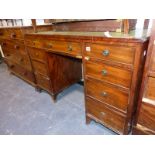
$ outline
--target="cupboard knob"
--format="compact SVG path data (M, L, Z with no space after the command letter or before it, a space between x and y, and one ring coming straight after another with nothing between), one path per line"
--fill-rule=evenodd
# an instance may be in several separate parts
M85 56L85 60L89 61L90 59L91 58L87 56L86 58Z
M107 75L107 70L103 69L102 72L103 77L104 76Z
M108 51L110 50L105 50L101 53L105 56L108 56L110 52Z
M108 96L107 95L107 93L105 92L101 92L101 95L104 97Z
M35 55L38 56L39 55L36 51Z

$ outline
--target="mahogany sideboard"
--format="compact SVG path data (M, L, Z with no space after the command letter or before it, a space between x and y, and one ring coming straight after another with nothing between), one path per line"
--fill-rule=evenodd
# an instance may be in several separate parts
M150 36L149 46L148 48L147 57L144 70L142 83L141 86L140 94L139 98L137 111L136 116L134 122L133 130L133 134L140 135L155 134L155 19L153 22L152 30Z
M133 31L128 34L119 33L113 32L109 33L108 37L102 32L58 32L51 31L47 32L42 32L27 34L25 34L25 41L26 49L30 56L32 66L36 81L36 87L48 91L53 97L55 99L57 94L64 89L74 83L80 81L82 74L81 62L82 62L83 70L85 94L86 123L90 123L90 120L94 120L102 124L120 134L127 134L131 131L132 121L136 110L143 67L145 59L145 55L148 45L148 40L147 31L143 31L143 34Z
M4 56L4 59L7 64L9 69L11 73L19 77L29 83L33 85L35 85L35 80L34 76L30 59L28 54L26 50L25 51L24 38L24 34L26 33L30 33L34 31L32 26L14 26L12 27L0 27L0 45L1 45ZM38 25L37 27L38 31L47 31L52 30L52 26L50 25Z

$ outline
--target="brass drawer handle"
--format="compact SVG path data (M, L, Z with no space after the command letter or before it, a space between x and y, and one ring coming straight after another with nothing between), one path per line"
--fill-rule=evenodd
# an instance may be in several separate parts
M15 38L16 36L15 32L14 34L13 32L11 35L11 38Z
M72 46L70 45L68 45L68 51L72 51Z
M101 92L101 96L106 97L107 96L107 92Z
M85 56L85 60L89 61L90 59L91 58L87 56L86 58Z
M103 77L104 76L107 75L107 70L103 69L102 72Z
M15 49L19 49L19 46L17 45L14 46Z
M52 44L48 44L47 47L49 48L53 48L53 45Z
M102 116L105 116L107 114L105 112L101 112Z
M105 50L101 53L105 56L108 56L110 54L109 50Z
M3 41L2 46L5 46L7 44L4 42Z

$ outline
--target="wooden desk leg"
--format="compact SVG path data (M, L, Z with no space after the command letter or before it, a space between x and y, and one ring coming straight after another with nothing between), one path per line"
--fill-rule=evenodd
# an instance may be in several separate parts
M91 120L91 118L86 115L86 124L90 124Z
M37 92L41 93L42 91L42 89L40 87L36 86L35 89Z
M53 94L55 95L52 94L51 96L53 101L55 102L53 103L56 103L57 97L58 94Z

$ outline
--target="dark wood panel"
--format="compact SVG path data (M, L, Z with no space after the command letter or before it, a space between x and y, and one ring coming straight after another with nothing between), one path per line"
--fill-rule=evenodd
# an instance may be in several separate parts
M81 80L82 76L82 70L81 61L77 60L73 58L59 55L50 53L48 53L48 60L49 64L50 76L52 83L54 94L55 94L61 91L65 88Z

